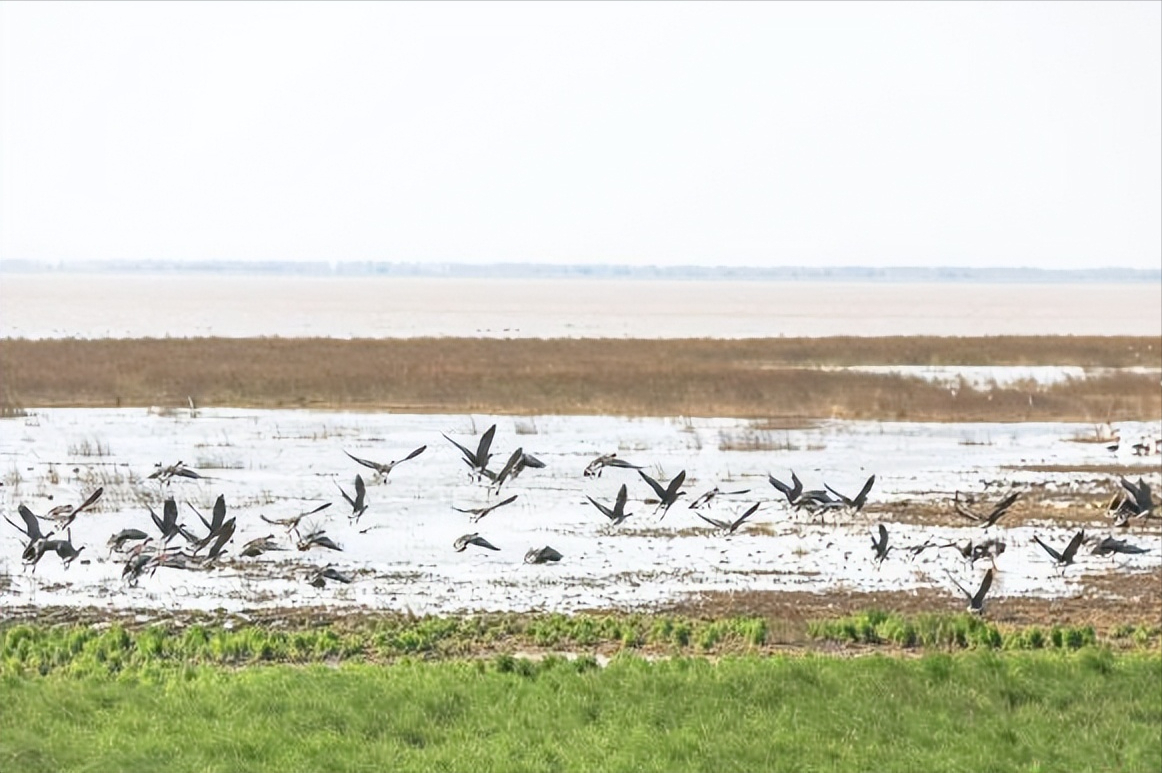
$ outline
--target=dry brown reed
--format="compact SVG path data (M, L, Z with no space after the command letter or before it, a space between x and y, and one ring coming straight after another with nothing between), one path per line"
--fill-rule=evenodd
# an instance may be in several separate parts
M1156 376L1123 373L1072 381L1037 390L1019 387L978 391L966 388L956 390L898 375L818 370L813 366L908 364L1140 366L1162 367L1162 339L1055 337L925 338L927 337L721 340L550 340L432 339L380 340L280 339L0 340L0 372L4 394L26 408L57 406L185 406L190 395L199 406L296 407L423 412L471 412L524 414L700 415L753 418L772 422L800 418L977 421L1059 420L1101 422L1162 417L1162 396Z

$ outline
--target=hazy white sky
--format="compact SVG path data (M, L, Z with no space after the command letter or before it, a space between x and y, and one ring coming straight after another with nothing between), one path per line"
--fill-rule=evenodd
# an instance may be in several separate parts
M930 265L1157 268L1162 262L1162 3L659 3L133 3L3 2L0 6L0 257L39 259L299 259L486 262L502 261L765 265Z

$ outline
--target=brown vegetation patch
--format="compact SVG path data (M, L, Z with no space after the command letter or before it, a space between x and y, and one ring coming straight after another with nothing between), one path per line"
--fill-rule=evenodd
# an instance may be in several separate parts
M749 591L704 593L664 608L665 612L709 619L737 616L758 616L768 620L769 642L793 644L807 639L807 622L830 619L876 609L908 615L927 613L957 613L965 610L964 599L952 588L947 591L929 588L910 592L833 592L822 594L794 591ZM1002 626L1090 625L1102 635L1120 625L1157 626L1162 619L1162 568L1146 572L1085 575L1082 588L1075 596L1052 599L1014 596L991 599L987 603L985 619Z
M24 408L58 406L185 406L190 396L201 406L523 414L690 415L757 418L775 425L813 418L937 421L1112 421L1162 417L1162 398L1156 377L1124 372L1057 384L1032 391L1021 387L953 390L915 378L896 375L803 368L810 365L907 364L1078 364L1096 366L1161 365L1162 339L1050 337L937 338L933 337L652 341L593 339L531 340L455 339L358 340L312 339L0 340L0 367L9 401ZM755 434L756 450L779 441Z

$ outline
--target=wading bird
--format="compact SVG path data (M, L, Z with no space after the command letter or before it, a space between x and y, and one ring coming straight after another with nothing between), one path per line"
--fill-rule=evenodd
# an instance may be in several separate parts
M377 477L381 480L386 480L388 476L395 467L403 462L413 459L421 454L425 451L427 446L424 445L417 448L401 459L390 461L386 463L380 463L357 457L344 450L344 453L357 463L376 471Z
M671 506L682 496L686 493L678 490L684 481L687 472L683 470L671 480L667 487L663 488L660 483L641 470L638 470L640 476L654 491L659 499L654 513L661 511L661 519L663 519Z

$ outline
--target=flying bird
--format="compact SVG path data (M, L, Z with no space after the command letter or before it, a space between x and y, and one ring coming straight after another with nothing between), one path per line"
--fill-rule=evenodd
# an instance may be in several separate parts
M456 552L464 552L469 545L473 545L495 551L501 550L476 533L472 533L463 535L455 540L453 546Z
M403 462L413 459L421 454L425 451L427 446L424 445L417 448L401 459L390 461L386 463L381 463L357 457L344 450L344 453L359 464L376 471L377 476L384 481L394 468L394 467Z
M529 564L539 564L549 562L559 562L564 557L561 553L549 546L546 546L538 549L534 548L527 551L524 559L524 563Z
M443 433L443 437L453 444L461 451L464 461L470 468L470 474L475 477L484 476L491 456L490 450L496 428L495 423L481 436L475 453Z
M362 515L366 510L368 506L365 501L366 493L366 487L361 475L356 475L355 482L355 490L356 494L354 499L345 492L336 481L336 485L339 489L341 494L351 507L352 509L351 519L357 522Z
M641 470L640 466L618 458L616 453L610 453L599 456L588 464L582 474L586 477L600 477L604 468L608 467Z
M720 496L734 496L749 493L750 489L730 491L723 492L717 486L712 489L702 494L693 501L689 506L690 509L698 509L704 506L710 506L713 500Z
M872 546L875 553L875 560L877 565L882 563L887 557L889 553L892 549L889 545L889 539L887 530L884 524L880 523L878 527L879 541L872 537Z
M995 524L1000 518L1004 516L1021 495L1021 492L1013 492L997 503L989 513L983 514L972 509L960 501L958 490L954 497L954 505L956 513L963 517L981 524L983 528L987 528Z
M516 500L519 495L512 495L506 499L488 506L467 509L452 507L456 511L469 514L473 516L470 520L473 522L477 522L490 513L498 508L509 504Z
M655 513L661 510L663 519L671 506L676 502L679 497L686 494L678 490L686 478L686 471L683 470L671 480L667 487L663 488L660 483L639 469L639 474L651 487L659 498Z
M733 534L738 527L757 511L761 503L755 503L739 517L733 521L721 520L705 516L700 513L695 513L701 519L715 526L727 534Z
M298 527L303 518L320 512L330 507L332 503L328 502L310 511L301 513L292 517L280 519L272 519L260 514L260 519L270 524L286 527L288 535L292 531L298 536Z
M991 586L994 575L994 570L990 568L986 573L983 578L980 585L975 593L971 593L962 586L953 578L949 574L949 578L965 596L969 602L968 611L978 614L983 614L984 608L984 600L987 593Z
M849 498L837 491L829 485L825 484L826 489L839 498L843 505L851 509L855 512L861 511L866 502L867 497L875 482L876 477L873 473L866 481L860 492L853 498Z
M611 522L615 526L619 525L626 519L632 515L632 513L626 513L625 508L627 501L627 486L623 483L617 494L614 506L612 509L602 504L588 495L587 499L605 515Z
M1084 530L1079 530L1074 536L1063 551L1059 552L1041 540L1038 536L1034 535L1034 539L1055 561L1057 565L1063 568L1073 563L1075 554L1082 543L1084 539Z

